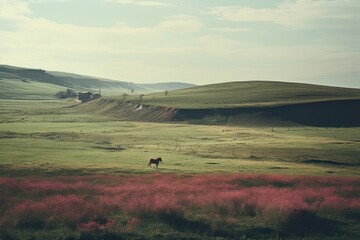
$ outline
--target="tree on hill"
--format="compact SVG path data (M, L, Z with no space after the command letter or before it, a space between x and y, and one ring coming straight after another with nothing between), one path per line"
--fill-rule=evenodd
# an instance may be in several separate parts
M69 98L76 97L76 93L75 91L71 89L67 89L66 91L60 91L55 94L55 97L60 99L64 99Z

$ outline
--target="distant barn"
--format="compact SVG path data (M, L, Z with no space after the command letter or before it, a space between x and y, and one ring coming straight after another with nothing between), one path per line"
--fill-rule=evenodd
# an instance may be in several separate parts
M93 96L94 95L90 92L79 92L77 95L77 100L82 103L92 100Z
M92 95L92 99L96 99L101 97L102 96L98 93L96 93Z

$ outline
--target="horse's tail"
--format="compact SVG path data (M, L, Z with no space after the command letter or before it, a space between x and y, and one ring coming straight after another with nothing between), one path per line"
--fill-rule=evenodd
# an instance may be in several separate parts
M148 163L148 167L152 166L151 165L151 160L149 160Z

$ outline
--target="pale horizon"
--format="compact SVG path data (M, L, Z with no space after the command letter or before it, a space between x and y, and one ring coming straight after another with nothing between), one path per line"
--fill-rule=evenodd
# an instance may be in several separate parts
M352 0L293 0L289 1L273 0L269 1L251 0L192 1L130 0L0 0L0 64L22 67L64 72L123 81L139 83L184 82L199 85L236 81L272 81L295 82L356 88L360 88L360 44L360 1Z

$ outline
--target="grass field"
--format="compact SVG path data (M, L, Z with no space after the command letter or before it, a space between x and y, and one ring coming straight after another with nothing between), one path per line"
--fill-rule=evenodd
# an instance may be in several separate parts
M0 239L205 239L324 239L355 239L360 237L359 202L360 128L319 128L302 126L284 127L256 127L197 125L178 123L152 123L119 121L115 118L88 113L78 113L72 101L36 100L0 100L0 189L3 193L0 198ZM147 159L162 156L164 163L157 168L147 168Z
M306 127L246 128L226 126L210 126L179 124L133 122L116 121L117 119L102 116L76 113L72 108L64 108L62 104L74 104L54 101L10 101L1 100L1 122L0 126L2 167L6 166L18 169L28 166L55 169L60 167L77 169L81 168L102 171L130 173L152 171L146 167L147 160L151 157L163 156L164 163L160 171L172 173L236 172L257 173L315 174L327 174L358 175L356 166L359 166L360 144L360 128L322 128ZM317 160L326 164L303 164Z

